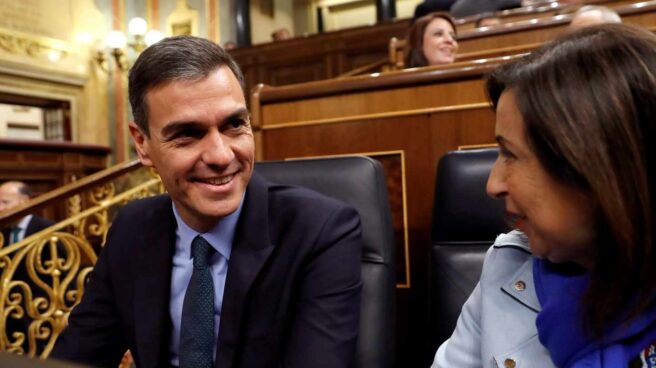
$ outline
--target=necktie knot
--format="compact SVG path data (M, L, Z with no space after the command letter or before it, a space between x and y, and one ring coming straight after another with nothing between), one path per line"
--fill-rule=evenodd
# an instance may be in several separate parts
M192 242L191 252L193 260L193 265L194 269L203 269L207 267L209 262L209 258L211 255L213 249L211 245L201 236L197 235Z

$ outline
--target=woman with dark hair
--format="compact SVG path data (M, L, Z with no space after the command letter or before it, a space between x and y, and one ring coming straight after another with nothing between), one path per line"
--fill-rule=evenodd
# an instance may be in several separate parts
M496 137L501 151L488 180L487 189L490 195L505 201L507 215L515 231L499 236L487 254L480 282L464 306L453 335L437 351L433 367L654 367L656 342L656 148L656 36L644 30L622 25L605 25L586 28L557 40L517 62L499 67L487 80L487 90L496 113Z
M419 18L411 27L406 38L407 42L405 53L405 67L410 68L436 65L449 64L454 62L456 53L458 49L458 44L456 38L456 28L453 19L446 13L435 12Z

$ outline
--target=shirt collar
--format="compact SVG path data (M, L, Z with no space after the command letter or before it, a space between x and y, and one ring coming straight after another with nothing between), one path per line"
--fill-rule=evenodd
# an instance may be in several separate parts
M32 218L32 216L31 214L24 217L17 223L16 227L20 228L21 230L25 230L29 224Z
M173 211L177 224L177 228L176 232L179 239L178 246L182 247L181 251L184 252L184 257L191 257L191 243L197 235L201 235L219 253L229 261L238 220L243 206L244 197L242 197L240 204L236 211L229 215L220 219L213 228L204 233L199 233L187 225L180 216L176 208L175 202L173 202Z

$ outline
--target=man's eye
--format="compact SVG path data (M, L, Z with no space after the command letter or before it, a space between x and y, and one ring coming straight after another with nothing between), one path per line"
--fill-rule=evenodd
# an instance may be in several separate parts
M246 121L245 121L241 119L233 119L235 120L231 120L228 122L228 126L231 128L239 128L245 125L246 125Z
M171 140L176 140L193 138L197 138L201 137L203 133L199 130L188 129L186 130L182 130L174 134L171 138Z

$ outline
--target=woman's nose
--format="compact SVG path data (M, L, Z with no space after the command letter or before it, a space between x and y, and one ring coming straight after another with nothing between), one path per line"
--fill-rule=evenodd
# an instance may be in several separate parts
M498 199L505 197L507 193L507 188L504 171L503 164L497 159L494 164L491 171L487 182L486 189L489 196L493 198Z

